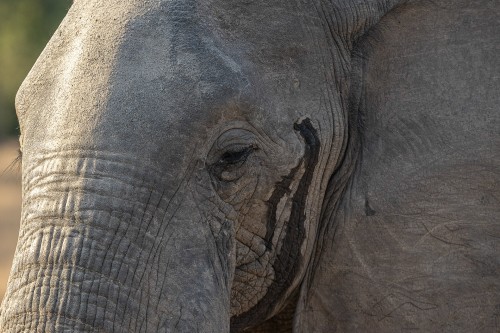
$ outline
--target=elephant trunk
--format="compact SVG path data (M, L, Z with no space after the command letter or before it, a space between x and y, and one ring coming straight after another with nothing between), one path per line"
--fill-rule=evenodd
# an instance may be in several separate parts
M0 324L0 332L229 332L229 297L232 278L231 274L232 230L227 224L221 224L215 234L213 224L202 218L202 214L196 213L194 198L181 188L190 184L179 184L172 190L161 188L166 181L150 170L145 174L142 168L120 161L111 161L98 158L68 158L62 159L45 159L30 170L23 171L31 183L25 183L22 225L8 290L2 305Z

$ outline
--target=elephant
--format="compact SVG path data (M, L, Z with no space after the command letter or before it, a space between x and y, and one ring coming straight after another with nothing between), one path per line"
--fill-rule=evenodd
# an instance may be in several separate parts
M16 99L22 156L23 202L19 239L0 318L0 332L494 332L500 330L500 97L500 2L493 0L107 0L76 0L19 89Z

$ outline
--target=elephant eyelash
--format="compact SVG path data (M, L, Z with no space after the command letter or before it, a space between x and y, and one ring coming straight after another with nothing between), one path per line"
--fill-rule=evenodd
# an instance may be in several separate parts
M258 149L256 145L251 145L242 149L231 151L227 151L221 155L220 159L219 160L216 164L220 165L218 166L229 165L227 166L233 165L244 162L252 152Z
M229 149L225 152L220 155L219 159L209 167L210 172L220 181L229 182L235 181L241 177L243 173L243 169L240 168L246 161L249 156L256 150L258 150L257 146L252 144L252 145L241 147L243 146L236 147Z

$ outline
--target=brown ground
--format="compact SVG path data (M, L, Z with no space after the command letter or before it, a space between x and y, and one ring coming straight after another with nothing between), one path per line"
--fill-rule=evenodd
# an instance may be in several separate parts
M21 207L21 184L20 165L4 172L11 163L16 158L18 151L18 145L16 140L0 142L0 302L3 297L6 287L9 273L17 241Z

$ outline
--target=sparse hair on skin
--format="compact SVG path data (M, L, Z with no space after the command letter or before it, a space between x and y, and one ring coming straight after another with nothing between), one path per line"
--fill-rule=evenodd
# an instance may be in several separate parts
M0 172L0 179L6 176L7 174L12 173L20 173L22 164L22 153L21 149L18 149L17 154L13 161L9 163L9 164L4 170Z

